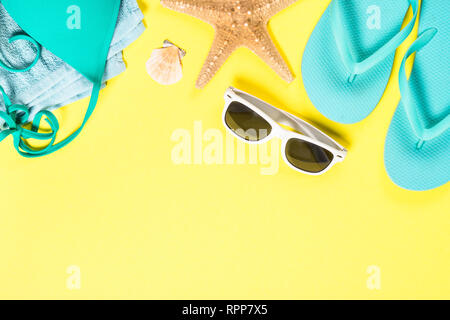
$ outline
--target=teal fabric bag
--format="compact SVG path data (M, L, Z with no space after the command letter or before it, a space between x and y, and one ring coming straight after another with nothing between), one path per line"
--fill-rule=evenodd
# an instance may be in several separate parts
M0 132L0 142L10 135L13 135L14 147L22 156L32 158L50 154L64 147L76 138L80 133L93 112L97 103L108 54L117 21L121 0L55 0L2 0L2 4L17 23L28 35L14 35L9 41L27 40L34 44L37 49L36 59L31 65L24 69L19 70L3 65L1 66L12 72L25 72L32 68L39 58L41 45L63 60L93 83L93 89L85 117L80 127L68 137L60 142L55 143L56 137L59 127L57 119L50 111L44 110L37 113L32 122L31 130L25 127L30 112L26 106L14 104L14 100L11 102L1 86L0 91L6 106L6 112L0 110L0 116L6 122L8 129ZM33 148L27 144L26 139L35 139L49 141L47 146L39 149ZM39 131L40 122L44 118L50 126L50 132ZM75 14L78 20L74 24L73 17L70 13Z

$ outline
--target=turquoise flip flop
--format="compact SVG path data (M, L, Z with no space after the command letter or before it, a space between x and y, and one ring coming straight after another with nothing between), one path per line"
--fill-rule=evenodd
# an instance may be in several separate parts
M450 127L450 92L449 88L450 78L450 0L423 0L420 26L419 31L420 36L409 49L402 63L399 76L400 89L402 98L392 122L387 136L385 148L385 167L391 179L398 185L406 189L421 191L436 188L448 182L450 178ZM405 67L407 59L417 52L411 77L408 82Z
M309 97L317 109L324 115L334 121L347 124L359 122L365 118L373 111L380 100L386 88L391 73L396 50L410 34L414 28L419 8L419 0L332 0L312 34L304 52L302 67L302 72L304 84ZM402 30L401 27L409 7L413 9L413 18Z

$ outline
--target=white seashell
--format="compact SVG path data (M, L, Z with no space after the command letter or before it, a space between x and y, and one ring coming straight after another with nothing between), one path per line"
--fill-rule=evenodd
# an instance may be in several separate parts
M146 64L147 71L151 78L157 82L163 85L169 85L174 84L181 80L182 76L182 65L181 60L185 54L184 50L179 48L170 42L166 40L162 48L155 49L152 53L149 59Z

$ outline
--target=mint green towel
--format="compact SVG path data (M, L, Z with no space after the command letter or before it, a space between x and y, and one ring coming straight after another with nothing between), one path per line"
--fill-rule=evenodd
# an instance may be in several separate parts
M89 96L92 90L92 83L66 63L43 47L41 57L31 70L20 73L12 73L0 67L0 84L13 102L25 105L30 108L30 121L41 110L52 110ZM122 58L122 51L141 35L145 29L142 21L144 16L135 0L122 0L118 20L110 50L103 80L107 81L125 71L126 67ZM5 9L0 0L0 60L7 65L19 69L29 65L36 56L36 48L28 41L16 41L10 45L9 38L18 34L24 34L23 30L18 26ZM5 110L4 100L0 99L0 110ZM0 122L1 127L4 122Z

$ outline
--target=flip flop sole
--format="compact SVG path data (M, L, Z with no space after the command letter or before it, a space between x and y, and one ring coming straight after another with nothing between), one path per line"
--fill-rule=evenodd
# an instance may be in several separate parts
M422 5L419 33L431 28L437 28L437 34L423 49L416 54L413 70L409 81L416 104L420 109L421 121L429 127L443 119L450 111L450 92L449 88L450 78L450 0L423 0ZM435 139L425 142L421 148L417 148L419 140L414 133L406 113L404 105L401 101L394 115L386 140L385 149L385 167L392 181L402 188L420 191L433 189L447 183L450 178L450 129Z

